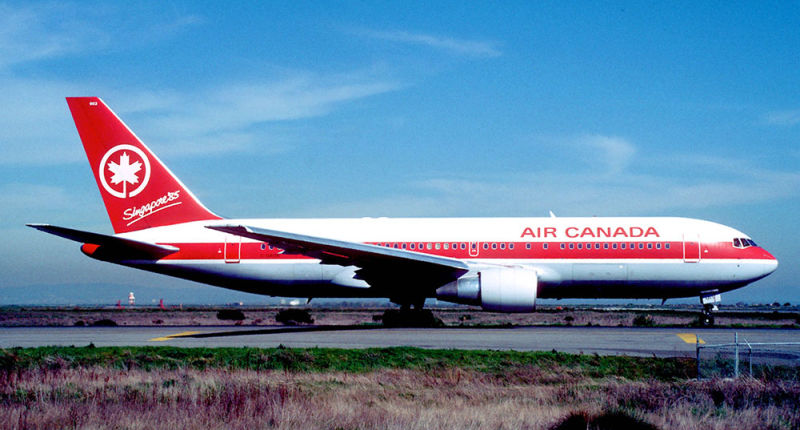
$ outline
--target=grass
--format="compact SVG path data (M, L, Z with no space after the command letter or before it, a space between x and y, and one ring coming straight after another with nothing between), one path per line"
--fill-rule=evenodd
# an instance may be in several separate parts
M503 374L526 367L558 369L593 378L613 376L631 379L654 378L660 380L687 379L695 376L694 360L684 358L653 358L567 354L556 352L531 352L476 350L442 350L405 347L361 349L310 348L184 348L163 346L155 347L90 347L58 347L16 348L0 350L0 370L13 371L24 369L51 368L105 367L124 370L131 369L153 370L158 369L198 369L285 370L299 372L320 372L335 371L360 373L380 369L398 369L429 370L454 368L496 374Z
M410 429L447 428L536 429L569 428L571 424L589 423L596 428L704 429L709 428L800 428L800 383L796 380L691 380L693 365L691 360L593 356L543 352L432 350L401 348L355 350L333 349L299 349L130 347L108 348L48 347L44 348L0 350L0 428L248 429L253 428L301 429Z

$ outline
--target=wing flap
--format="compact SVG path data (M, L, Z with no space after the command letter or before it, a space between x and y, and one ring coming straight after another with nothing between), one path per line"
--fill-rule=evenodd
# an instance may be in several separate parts
M268 243L283 249L290 254L298 254L319 259L322 263L346 266L358 266L357 276L374 286L389 288L401 285L413 289L424 289L435 288L458 278L469 271L469 266L461 260L398 249L366 244L312 236L242 225L212 225L207 228Z

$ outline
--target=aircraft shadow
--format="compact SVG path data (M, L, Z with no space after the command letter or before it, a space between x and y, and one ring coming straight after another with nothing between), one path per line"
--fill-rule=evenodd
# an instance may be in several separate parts
M184 338L203 338L226 337L272 334L313 332L340 331L370 330L387 328L383 326L344 325L321 325L317 326L299 326L255 329L251 330L237 330L206 333L201 333L178 336Z

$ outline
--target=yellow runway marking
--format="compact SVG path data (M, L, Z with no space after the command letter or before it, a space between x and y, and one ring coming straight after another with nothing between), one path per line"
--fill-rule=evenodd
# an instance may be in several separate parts
M195 334L202 333L198 331L186 331L188 332L183 332L166 336L149 339L149 341L166 341L175 338L190 336Z
M698 342L701 344L705 344L704 340L698 338L695 334L689 333L680 333L676 335L685 342L690 344L694 344Z

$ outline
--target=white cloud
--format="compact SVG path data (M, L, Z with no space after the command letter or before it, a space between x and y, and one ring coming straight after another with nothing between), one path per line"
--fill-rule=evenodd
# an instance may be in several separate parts
M636 147L624 138L612 136L594 135L586 135L579 137L576 141L576 145L586 149L591 161L599 160L604 163L608 174L619 174L626 168L636 153Z
M404 43L420 45L441 50L457 55L491 58L500 56L502 53L493 42L472 40L459 39L420 33L414 33L403 31L362 31L361 33L372 38Z
M157 104L157 97L144 97L132 108L145 117L138 121L142 129L137 133L157 140L166 150L165 155L174 152L200 154L247 148L256 142L260 142L259 152L274 152L287 149L284 143L271 141L251 130L254 126L270 122L286 121L323 116L328 114L342 104L396 90L399 84L370 78L338 76L333 78L304 73L297 76L272 82L252 83L232 83L209 89L182 94L174 93L169 94L162 105Z
M782 126L792 126L800 124L800 109L793 110L789 110L777 111L770 112L764 115L764 120L767 124L771 125Z
M624 172L614 175L597 175L591 166L582 167L558 165L549 170L508 175L501 178L477 177L435 177L406 184L405 192L394 195L311 208L306 215L314 216L546 216L549 209L561 216L609 216L662 215L666 213L682 213L688 210L745 206L784 199L800 198L800 174L760 170L742 160L704 158L699 164L688 166L705 171L705 175L682 175L673 168L669 176L660 176L661 169L654 169L652 173L638 173ZM658 164L660 160L643 160L632 155L624 155L627 162ZM670 159L690 159L687 155L674 154ZM610 153L617 154L617 148Z
M17 7L0 4L0 68L10 65L43 59L58 57L95 48L103 44L107 39L95 26L80 25L75 20L73 8L55 3L33 4Z
M168 16L166 20L160 20L155 16L151 22L138 22L134 25L125 14L118 13L113 6L103 7L83 7L75 4L51 2L44 3L27 3L17 6L0 3L0 70L19 64L111 49L123 44L128 46L171 37L204 22L202 18L194 15Z
M360 75L326 77L307 73L271 82L253 83L229 83L206 89L195 89L189 93L171 90L160 93L130 89L123 91L84 84L0 77L0 85L4 90L0 97L0 103L10 108L0 118L0 164L55 164L80 161L84 157L74 146L78 138L63 96L87 94L111 95L103 98L128 125L135 121L134 131L148 143L157 145L161 154L207 154L251 147L257 142L263 145L258 151L274 152L286 149L286 143L265 141L252 127L264 123L324 116L342 104L396 90L400 84Z

